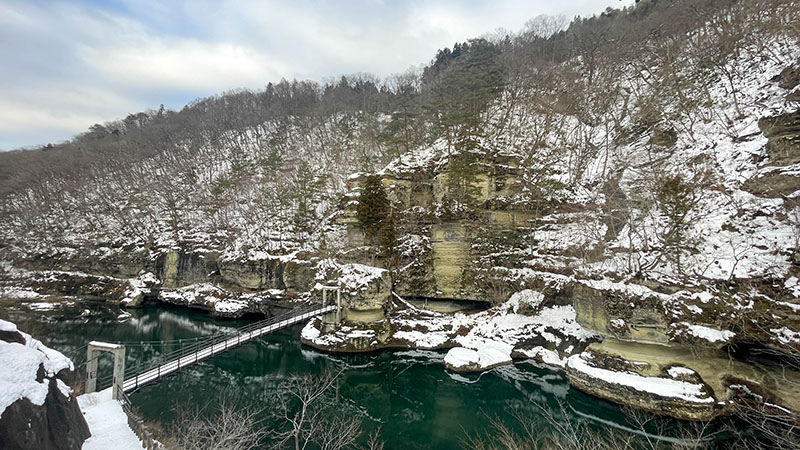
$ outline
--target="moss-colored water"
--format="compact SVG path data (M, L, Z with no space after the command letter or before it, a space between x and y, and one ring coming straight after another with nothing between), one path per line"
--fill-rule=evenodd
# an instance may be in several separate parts
M487 430L488 416L512 423L510 408L541 414L535 403L542 404L559 414L559 401L567 405L567 414L578 420L589 420L598 426L625 426L624 416L616 406L571 389L565 377L559 373L522 362L486 373L466 376L447 371L442 364L443 352L402 351L355 355L330 355L302 346L299 341L300 327L294 327L262 338L195 365L132 394L131 399L146 419L168 425L175 416L175 406L190 408L218 403L224 397L259 403L268 408L269 391L289 376L320 373L327 367L343 368L343 383L337 395L350 412L362 415L367 432L379 427L387 449L460 449L466 437ZM117 321L119 311L107 306L76 304L68 308L47 312L34 312L20 305L0 307L0 316L17 322L23 330L29 329L47 344L73 357L78 364L86 359L82 346L91 340L128 342L128 365L161 352L161 345L156 342L140 345L131 342L185 339L217 333L248 321L215 320L203 313L184 309L153 306L130 311L133 317L124 321ZM101 365L100 376L110 371L110 360Z

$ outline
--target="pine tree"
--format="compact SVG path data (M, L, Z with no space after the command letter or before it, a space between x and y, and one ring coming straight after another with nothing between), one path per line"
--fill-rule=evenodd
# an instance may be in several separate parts
M394 211L391 206L380 176L370 175L365 180L358 203L357 212L357 217L367 240L378 248L379 254L388 268L394 268L397 264L397 255L395 251L395 246L397 238L397 232L394 217Z
M310 233L313 229L316 217L316 205L321 199L322 190L327 181L327 176L320 175L310 168L307 163L302 162L295 173L292 183L294 201L296 206L294 220L295 229L302 233Z
M473 144L465 143L462 145L467 146L468 151L451 156L448 165L446 184L449 199L459 202L473 207L481 189L475 184L480 180L478 179L479 169L477 163L477 159L474 153L470 151Z
M390 209L389 201L384 188L380 177L376 175L371 175L366 178L359 197L357 211L357 218L368 239L373 240L380 234L382 224Z

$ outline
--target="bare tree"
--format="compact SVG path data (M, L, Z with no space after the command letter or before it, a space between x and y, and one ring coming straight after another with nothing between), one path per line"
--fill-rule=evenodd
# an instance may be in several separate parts
M712 434L707 423L688 424L674 431L676 438L663 439L667 427L666 422L660 417L638 410L625 410L632 427L627 430L610 427L599 428L584 420L575 417L561 401L555 410L544 404L535 404L538 414L534 415L518 410L511 410L519 432L498 418L489 418L490 430L486 435L469 437L464 447L473 450L661 450L687 448L697 449L710 448Z
M362 435L361 418L354 414L342 414L341 405L335 400L341 372L327 371L318 376L308 375L294 378L279 389L274 398L273 415L279 426L268 433L273 440L272 449L291 448L301 450L312 447L328 450L337 450L357 447L357 439ZM377 438L369 440L377 445Z
M174 447L184 450L250 450L259 446L267 434L259 417L261 411L250 407L238 408L229 401L224 400L212 413L199 409L187 414L185 410L178 410L179 419L171 432L174 442Z

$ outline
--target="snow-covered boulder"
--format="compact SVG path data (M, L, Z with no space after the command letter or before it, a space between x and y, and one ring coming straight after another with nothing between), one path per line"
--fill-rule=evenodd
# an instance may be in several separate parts
M510 364L513 362L511 355L513 348L511 345L501 342L492 340L483 340L479 342L470 339L468 346L471 343L473 348L457 347L450 349L446 355L444 360L445 366L449 369L460 372L466 372L483 371L503 365Z
M617 357L601 353L588 351L569 357L566 361L566 370L570 384L587 393L618 403L687 420L708 420L716 416L720 411L716 400L708 387L693 370L681 367L673 367L667 370L667 376L646 376L638 372L635 364Z
M0 442L2 448L30 450L79 450L90 433L77 402L72 396L72 389L63 381L74 368L72 362L61 353L47 347L29 335L18 330L15 324L0 319L0 406Z
M382 268L361 264L341 264L331 259L325 259L318 264L316 278L319 284L315 285L315 290L321 289L323 284L336 286L341 289L342 300L345 311L345 319L354 322L376 322L383 319L385 307L391 298L392 286L392 279L389 271ZM335 293L329 293L329 301L335 301Z

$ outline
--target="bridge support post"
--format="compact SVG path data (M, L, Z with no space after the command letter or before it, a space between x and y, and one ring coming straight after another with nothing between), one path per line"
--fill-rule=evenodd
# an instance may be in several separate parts
M337 286L322 286L323 302L323 306L328 306L327 291L336 291L336 304L337 308L336 311L323 315L322 318L323 331L328 332L336 330L343 320L343 313L341 303L341 289Z
M101 351L111 352L114 357L112 384L112 398L116 400L120 400L123 394L122 385L124 381L125 367L125 346L123 345L93 341L88 344L87 351L87 376L85 393L95 392L96 390L98 359Z
M85 386L85 393L92 393L96 391L97 376L99 352L90 345L87 350L87 363L86 368L87 376Z
M343 312L341 302L341 289L337 288L336 292L337 296L337 300L336 321L337 326L340 325L343 319Z

